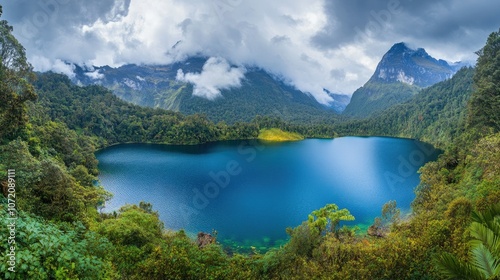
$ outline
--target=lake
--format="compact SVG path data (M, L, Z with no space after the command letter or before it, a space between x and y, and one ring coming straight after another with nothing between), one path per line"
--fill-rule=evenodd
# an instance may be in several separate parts
M414 189L419 183L418 169L427 162L436 159L439 152L429 145L414 140L378 137L345 137L334 139L310 139L298 142L266 143L255 141L232 141L190 146L179 146L140 144L117 145L100 151L96 154L99 161L99 180L106 189L114 194L113 199L107 203L104 211L109 212L117 210L125 204L137 204L141 201L151 202L168 229L183 229L192 234L202 231L211 233L213 229L218 232L218 239L222 244L243 248L254 246L262 249L283 244L287 238L285 228L297 226L307 219L309 213L330 203L349 209L356 219L354 223L367 228L380 213L382 205L391 200L396 200L402 211L408 211L415 196Z

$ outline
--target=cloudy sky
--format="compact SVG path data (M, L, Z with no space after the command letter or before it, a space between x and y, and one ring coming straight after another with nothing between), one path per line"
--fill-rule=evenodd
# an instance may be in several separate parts
M403 41L414 47L424 47L432 56L450 61L475 61L474 52L483 46L488 35L500 28L500 1L495 0L329 0L87 0L9 0L2 3L5 18L14 26L14 33L26 48L30 62L40 71L51 70L68 73L68 67L61 61L67 61L83 65L120 65L128 63L163 64L181 60L191 55L201 55L213 58L201 74L179 73L177 78L194 83L206 83L208 93L233 85L237 86L249 67L260 67L280 77L297 88L310 93L319 101L325 103L329 101L329 96L324 93L323 88L333 92L350 94L368 80L384 53L395 43Z

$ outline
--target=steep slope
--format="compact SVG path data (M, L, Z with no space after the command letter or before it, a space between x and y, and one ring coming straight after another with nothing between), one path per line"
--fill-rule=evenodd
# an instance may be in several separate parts
M343 113L344 115L357 118L366 118L371 116L376 113L380 112L394 105L404 102L408 100L419 91L418 87L399 82L391 83L381 83L370 81L365 84L365 85L354 92L350 102Z
M497 32L493 32L488 38L486 46L476 53L479 55L477 63L477 75L473 78L478 89L471 98L469 109L468 126L473 127L487 133L490 131L499 132L500 130L500 42L500 28Z
M321 105L311 96L293 88L261 69L247 69L241 87L221 90L222 97L211 100L193 95L193 85L176 79L177 74L180 69L185 73L200 73L207 59L203 58L190 58L185 61L168 65L126 65L116 68L106 66L85 68L75 66L75 75L73 82L84 85L95 84L102 85L110 89L119 97L125 100L142 106L157 107L177 111L188 115L198 113L206 114L208 118L216 122L223 121L230 123L238 121L250 121L257 115L279 117L287 121L302 122L328 118L340 112L346 107L350 100L349 96L329 93L335 101L328 106Z
M362 87L354 92L351 102L344 111L344 115L361 118L364 118L381 111L394 105L408 100L422 88L428 87L438 82L451 78L453 74L463 65L459 63L451 65L443 60L438 60L430 56L424 49L420 48L416 50L411 49L404 43L397 43L384 55L375 72L368 82Z
M333 102L329 104L329 108L338 113L342 113L346 108L347 106L351 101L351 97L350 95L340 94L333 93L325 89L326 92L332 97L334 101Z
M452 65L443 60L438 60L432 57L422 48L415 50L409 48L406 44L401 42L394 45L391 48L384 56L378 66L374 74L370 80L374 82L391 83L400 82L411 85L414 85L422 88L430 86L438 82L451 78L453 74L457 71L461 64L460 63Z
M430 87L426 88L406 102L394 106L382 112L375 117L369 119L354 121L337 126L337 130L342 134L347 135L357 134L358 135L378 135L414 138L428 142L440 147L446 147L464 129L468 102L471 97L473 90L473 83L474 69L465 67L456 73L452 78L436 84Z
M52 73L42 73L37 75L37 79L34 85L39 97L36 110L46 110L49 118L43 122L54 121L62 122L70 128L82 134L98 139L99 146L106 146L121 143L151 143L174 144L196 144L224 140L256 138L260 128L255 124L241 123L233 126L223 125L217 125L200 115L185 116L179 113L158 108L143 107L126 102L114 95L106 88L99 86L88 86L80 87L73 84L66 76Z
M256 117L249 123L238 122L231 125L220 123L215 124L202 115L197 114L188 116L165 109L145 107L132 104L121 99L102 86L78 86L72 83L66 75L52 73L38 73L34 88L38 95L38 101L30 108L32 119L37 119L41 124L53 121L64 123L69 129L78 131L79 135L90 136L101 147L122 143L197 144L217 141L230 140L256 139L259 135L259 131L266 129L278 129L282 131L310 138L330 138L336 136L333 125L321 124L290 124L280 119L268 117Z

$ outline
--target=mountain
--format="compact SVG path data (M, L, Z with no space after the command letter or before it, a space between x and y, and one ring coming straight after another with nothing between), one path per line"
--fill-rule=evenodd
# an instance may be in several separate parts
M422 47L415 50L408 47L404 42L394 44L391 48L383 57L370 81L384 83L394 83L398 82L423 88L427 87L449 78L464 65L459 63L450 64L444 60L432 58Z
M455 139L465 128L467 105L474 91L473 80L475 69L469 67L465 67L460 70L451 78L424 89L422 89L419 93L403 103L395 105L385 110L376 116L366 119L360 120L356 120L343 124L339 124L336 128L341 135L379 135L399 137L418 139L427 142L431 143L436 146L443 148L452 143Z
M73 82L83 85L97 84L107 87L120 98L138 105L152 107L158 107L183 113L189 115L199 113L206 114L208 118L216 122L223 121L230 123L241 121L251 121L256 115L279 117L284 120L296 122L306 122L326 118L331 118L344 110L350 100L349 96L330 93L334 100L328 107L319 103L310 95L295 89L262 69L254 68L247 69L240 87L221 90L221 97L211 100L193 95L193 85L189 83L176 79L179 69L184 73L201 73L207 59L197 57L169 65L126 65L116 68L107 66L101 67L85 67L75 66Z
M332 97L334 101L328 105L333 110L338 113L342 113L350 102L351 101L351 97L350 95L340 94L333 93L325 89L325 93L326 92Z
M363 118L410 99L414 95L422 89L452 77L464 64L460 63L451 64L443 60L438 60L430 56L423 48L413 49L409 48L405 43L397 43L385 54L378 65L374 74L365 85L354 92L350 103L345 109L344 114L348 116Z

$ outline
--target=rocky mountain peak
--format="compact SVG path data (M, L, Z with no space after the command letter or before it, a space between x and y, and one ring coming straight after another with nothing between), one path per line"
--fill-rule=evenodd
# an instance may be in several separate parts
M383 57L370 81L389 83L399 82L420 87L427 87L443 80L451 78L458 69L457 64L450 64L442 59L438 60L429 55L424 48L412 49L406 43L401 42L393 45L387 53Z

